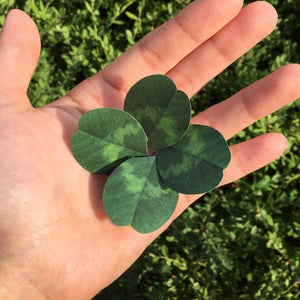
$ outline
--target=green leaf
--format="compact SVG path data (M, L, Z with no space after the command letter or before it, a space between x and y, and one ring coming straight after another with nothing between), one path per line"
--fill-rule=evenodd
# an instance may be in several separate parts
M230 151L222 135L216 130L210 127L201 125L191 125L183 138L176 144L166 148L157 150L157 166L160 174L164 182L171 188L179 193L190 194L198 194L207 192L217 186L220 182L223 176L223 171L229 163L231 158Z
M133 20L137 21L139 18L135 15L132 13L128 11L125 12L125 13L127 17Z
M108 174L122 162L132 156L143 156L148 155L147 142L146 134L140 124L129 114L123 111L111 108L99 108L86 113L79 119L79 127L73 136L71 142L72 149L74 156L81 166L93 173L104 174Z
M156 166L156 157L143 157L131 158L122 163L119 167L115 169L108 179L105 185L103 195L103 201L105 210L108 216L113 223L119 226L131 225L137 231L141 233L148 233L156 230L162 226L172 215L175 210L178 198L178 194L162 184Z
M182 91L177 90L175 83L169 78L163 75L153 75L144 78L135 84L129 91L125 100L124 110L133 115L140 123L143 127L148 137L148 143L150 148L161 148L169 146L179 141L182 137L188 128L191 116L191 108L190 101L187 95Z

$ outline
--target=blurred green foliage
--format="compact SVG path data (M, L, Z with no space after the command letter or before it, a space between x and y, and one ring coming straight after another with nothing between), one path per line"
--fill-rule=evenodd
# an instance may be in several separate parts
M152 244L138 261L118 280L99 294L95 299L149 299L153 300L168 299L300 299L300 163L299 159L300 131L300 101L252 125L232 139L230 143L240 142L270 131L284 132L291 146L279 160L239 181L210 193L197 202L172 224L169 229ZM161 2L157 0L88 0L84 1L68 0L59 1L49 0L0 0L1 25L8 10L13 7L21 8L31 15L38 25L42 40L41 58L28 92L30 99L35 106L41 106L62 95L77 83L102 69L148 32L170 18L191 1L179 0ZM194 114L222 100L287 63L300 61L300 0L270 0L279 13L278 26L273 33L208 84L192 101Z

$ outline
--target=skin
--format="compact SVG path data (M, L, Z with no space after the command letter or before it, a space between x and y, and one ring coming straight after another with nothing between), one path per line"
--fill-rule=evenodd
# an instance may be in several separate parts
M38 60L40 49L40 38L34 22L22 11L12 10L8 15L0 37L0 179L0 299L7 299L43 299L89 299L120 276L141 254L148 245L179 215L199 196L181 196L174 216L162 229L150 234L139 234L129 227L116 227L109 221L103 209L101 198L105 177L89 174L74 160L70 148L70 140L77 127L78 120L83 113L93 108L106 106L122 108L125 94L132 85L144 76L159 73L168 75L191 97L209 81L273 30L277 20L277 13L267 2L255 2L243 8L241 0L199 0L194 2L173 19L152 32L100 73L84 81L63 97L40 109L33 109L26 94L29 82ZM295 64L285 66L220 103L207 109L193 119L193 123L205 124L216 128L228 139L257 120L277 110L300 97L300 66ZM280 156L288 145L285 137L278 133L269 133L239 144L231 146L232 160L224 175L222 185L238 179L264 166Z

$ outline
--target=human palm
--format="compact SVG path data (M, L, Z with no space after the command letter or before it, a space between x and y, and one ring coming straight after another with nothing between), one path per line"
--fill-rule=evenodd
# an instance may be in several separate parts
M92 174L83 169L75 160L70 150L70 140L77 127L78 120L83 113L93 108L107 106L122 109L125 94L132 85L144 76L159 73L168 75L175 81L179 89L183 90L191 97L204 85L236 59L271 32L276 22L276 13L271 6L263 2L256 2L240 10L242 2L234 0L198 0L173 19L150 34L99 74L83 82L63 97L40 109L32 108L26 94L29 82L39 56L40 44L38 33L33 21L21 11L14 10L8 16L0 38L0 142L0 202L0 276L13 280L6 280L1 291L17 299L25 293L33 295L30 299L89 299L125 271L151 242L169 225L171 221L158 231L148 234L139 234L130 227L117 227L110 222L103 209L101 196L106 177ZM206 124L216 128L228 139L248 125L299 97L300 93L300 69L298 65L288 65L226 100L210 108L193 118L192 122ZM233 181L267 164L279 156L287 146L286 139L280 134L270 133L231 147L232 161L224 173L223 185ZM180 195L178 205L172 220L200 196Z

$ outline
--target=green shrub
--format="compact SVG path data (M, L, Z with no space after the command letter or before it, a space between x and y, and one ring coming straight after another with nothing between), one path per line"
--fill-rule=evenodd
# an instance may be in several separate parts
M231 139L230 143L240 142L270 131L283 132L289 139L290 147L279 160L239 181L210 193L198 201L174 222L172 226L149 247L138 261L121 277L109 287L102 291L95 299L228 299L300 299L300 293L300 205L299 201L300 163L299 159L300 131L300 101L257 122ZM156 0L105 0L78 1L74 0L53 1L40 0L0 1L1 24L4 20L4 15L11 7L18 7L28 12L37 23L41 34L43 48L40 61L28 93L33 104L37 106L43 105L62 95L80 81L102 69L145 34L171 17L191 1L179 0L163 2ZM192 101L194 114L222 100L281 66L291 62L300 62L300 0L270 0L280 14L277 28L271 35L227 69L204 88Z

